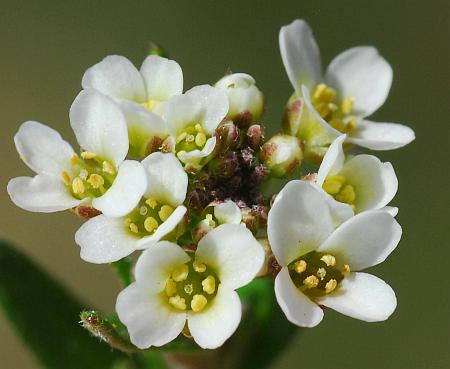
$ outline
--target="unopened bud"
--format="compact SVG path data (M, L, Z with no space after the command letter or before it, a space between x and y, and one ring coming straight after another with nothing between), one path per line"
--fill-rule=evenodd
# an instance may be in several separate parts
M80 205L73 209L75 214L82 219L89 219L97 216L102 214L102 212L89 205Z
M264 97L261 91L256 87L254 78L249 75L242 73L234 73L226 76L219 80L214 86L222 90L227 94L229 102L229 109L227 117L235 122L242 127L248 126L251 123L258 120L262 115L264 107Z
M253 149L249 148L251 147L245 147L247 148L243 148L240 152L240 156L241 162L244 167L250 168L254 166L256 162L256 158L255 158Z
M285 133L293 136L297 136L302 116L304 103L301 97L294 93L289 99L284 112L283 123L282 121L283 130Z
M226 120L222 121L216 130L215 135L217 140L216 147L221 149L219 151L224 151L228 150L233 149L238 145L240 137L239 130L237 126L230 120L224 119Z
M233 175L237 169L239 165L238 157L235 151L227 151L218 155L208 163L208 167L210 172L213 176L228 177Z
M298 138L287 135L279 134L274 136L262 146L260 157L262 161L269 169L274 177L285 177L291 175L294 170L299 166L303 157L301 143Z
M246 134L247 138L247 141L250 147L255 150L258 150L264 139L264 129L261 125L257 124L252 124L248 129Z
M163 57L167 57L167 53L165 49L160 45L156 43L151 41L149 44L149 48L148 53L150 55L157 55Z

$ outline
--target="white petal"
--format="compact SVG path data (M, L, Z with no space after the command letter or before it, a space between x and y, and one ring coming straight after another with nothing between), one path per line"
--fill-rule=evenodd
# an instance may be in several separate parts
M179 245L166 241L161 241L144 251L139 258L136 264L135 271L135 276L136 282L143 289L149 293L155 294L159 293L165 289L166 282L174 269L182 264L186 263L191 260L189 256Z
M126 227L124 218L111 218L104 215L100 215L90 219L81 226L75 235L75 241L80 247L80 257L85 261L98 264L115 262L127 256L136 250L138 238L132 234Z
M148 136L152 136L156 135L161 137L167 134L167 128L165 123L161 117L155 113L151 112L141 105L133 102L127 101L122 101L120 105L124 114L129 129L141 130L143 134L147 134Z
M172 96L181 94L183 89L183 74L181 68L177 62L155 55L150 55L144 61L140 70L145 82L145 85L147 93L147 100L165 101Z
M322 189L321 189L324 193L326 199L331 213L332 219L333 217L335 227L337 227L343 223L347 220L354 216L354 212L351 206L348 204L336 201L332 196L327 193Z
M366 120L360 120L348 139L348 141L357 145L374 150L390 150L400 148L412 142L415 138L415 133L411 128L397 123L388 123L374 122Z
M120 217L129 213L138 203L145 191L147 186L147 179L144 168L139 162L131 160L125 160L120 166L116 177L112 185L103 196L93 199L92 205L106 215L112 217Z
M370 155L362 154L354 157L347 161L340 173L347 179L348 183L353 186L356 194L355 205L357 212L373 209L378 209L388 204L394 197L397 191L398 183L396 175L390 162L382 163L377 157Z
M139 102L146 102L146 96L143 79L141 75L134 65L125 57L116 55L112 55L106 57L100 62L89 68L85 73L82 80L82 86L84 89L91 88L95 89L113 98L131 100Z
M214 206L214 216L221 224L225 223L232 224L240 224L242 219L241 210L233 201L229 200Z
M148 198L154 198L161 203L170 205L174 207L183 203L185 199L188 185L188 177L180 163L177 159L174 154L156 152L151 154L141 162L145 169L147 178L147 186L145 196Z
M239 297L235 291L225 288L221 285L218 290L217 294L211 302L211 306L207 306L204 310L198 313L190 312L188 315L188 326L193 338L198 345L205 349L214 349L221 346L236 330L240 322L242 313L241 304Z
M398 207L386 206L378 210L384 211L388 213L393 217L396 217L399 211L399 209Z
M72 147L65 141L61 137L57 131L49 127L38 122L28 121L21 125L18 131L14 137L16 148L21 158L31 169L37 173L55 176L60 178L63 171L71 172L71 168L69 162L74 153Z
M191 125L194 125L200 121L202 117L202 107L189 95L184 94L180 95L174 96L167 101L164 105L164 118L167 124L170 134L175 137L185 128Z
M310 88L322 80L320 53L310 27L305 21L297 19L290 24L281 28L279 38L280 49L282 60L290 81L295 90L299 93L301 84L305 84Z
M341 170L344 163L345 156L342 145L345 140L347 136L345 135L341 135L335 139L328 149L323 159L318 172L316 181L319 186L323 186L323 183L327 176L337 174Z
M191 97L200 107L201 111L201 124L204 129L206 134L212 135L219 124L225 117L229 109L229 105L227 95L221 89L206 85L202 85L194 87L185 93L186 95Z
M265 254L263 248L248 229L244 225L228 224L223 224L207 233L200 241L196 253L196 259L212 267L216 272L223 286L227 288L236 289L245 285L252 281L261 268L265 258Z
M184 163L209 156L214 150L216 143L216 138L217 137L213 136L206 141L205 146L201 149L203 150L198 150L198 149L187 152L179 152L178 155L179 159Z
M276 277L275 282L275 292L278 303L289 321L301 327L313 327L319 324L323 318L323 310L318 305L297 289L290 277L287 267L283 267Z
M116 310L120 320L126 325L130 336L131 342L139 348L144 349L154 346L161 346L175 339L181 332L186 321L186 313L182 312L177 312L170 308L167 303L158 294L149 294L148 291L142 289L134 282L118 294L116 305Z
M86 200L79 200L73 197L63 183L61 179L43 174L39 174L34 177L19 177L11 179L7 186L7 191L15 205L28 211L37 212L43 212L47 213L60 211L69 209L78 206Z
M339 265L348 264L352 270L358 271L383 262L391 252L395 249L401 238L402 230L400 226L394 218L385 211L366 211L358 214L341 225L319 248L319 252L329 252L336 256L337 261Z
M369 322L385 321L394 312L397 302L395 294L391 287L382 280L372 275L364 273L352 273L349 277L345 278L334 292L319 299L318 302L341 313L354 318Z
M316 249L334 230L334 221L325 196L324 192L313 184L297 180L289 182L277 196L268 216L268 238L274 254L279 264L285 266L298 257L311 251Z
M359 116L368 116L378 109L384 102L388 95L392 81L392 69L388 62L382 57L374 47L355 47L345 51L334 58L328 67L325 77L327 83L336 89L341 98L354 97L353 109L354 113Z
M125 118L118 104L106 96L99 93L91 89L81 91L73 103L70 109L70 122L79 143L83 149L95 153L102 158L110 161L117 166L123 161L127 154L129 146L127 126Z
M138 249L145 249L151 247L159 241L165 236L174 230L176 226L180 223L184 216L187 210L183 205L177 207L167 220L160 225L152 235L144 237L138 241Z

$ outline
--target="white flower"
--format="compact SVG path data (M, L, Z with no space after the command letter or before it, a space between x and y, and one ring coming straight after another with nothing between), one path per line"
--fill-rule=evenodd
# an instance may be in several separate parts
M173 96L181 94L183 89L183 76L181 68L177 62L159 56L153 55L146 57L139 71L126 57L113 55L105 58L100 62L88 69L83 76L82 85L85 89L93 88L119 102L126 117L130 139L130 156L142 157L152 149L156 149L167 136L167 130L163 120L156 113L163 107L161 103Z
M186 323L190 333L197 344L203 348L213 349L222 345L235 331L241 319L241 302L235 290L251 282L263 264L264 252L261 246L247 229L240 225L224 224L211 231L200 241L196 252L190 256L177 245L166 241L162 241L145 251L137 261L135 272L136 281L121 292L117 299L116 310L120 319L127 327L132 343L142 349L152 346L161 346L173 340L181 333Z
M380 263L395 249L401 237L401 228L394 218L386 212L376 210L363 212L347 220L337 228L324 193L314 185L301 181L290 181L278 195L268 217L268 239L276 259L282 268L275 280L275 291L278 303L289 320L296 325L310 327L317 325L323 319L323 309L319 306L326 306L351 317L366 321L381 321L387 319L396 308L396 298L394 292L384 281L370 274L355 272Z
M26 210L38 212L52 212L64 210L83 204L90 204L108 216L115 217L125 215L135 207L144 192L147 185L145 171L138 161L124 160L128 151L128 139L125 118L116 103L107 97L93 90L84 90L77 96L70 110L70 120L71 126L82 149L80 158L72 148L55 130L40 123L31 121L23 123L15 137L16 148L22 159L37 175L33 177L20 177L12 179L8 184L8 192L13 202L18 206Z
M290 24L281 28L279 39L281 55L288 76L297 94L302 97L313 117L303 111L304 119L300 124L300 135L310 137L311 131L319 129L307 121L315 120L323 126L333 138L343 133L347 133L347 142L375 150L388 150L401 147L411 142L415 138L414 133L411 129L403 125L391 123L378 123L364 119L379 108L385 101L391 86L392 78L392 69L385 59L381 57L376 49L372 47L355 47L345 51L334 58L328 67L324 76L322 75L319 51L311 30L304 20L296 20Z
M147 177L147 187L144 196L134 210L122 218L113 218L102 215L93 218L84 223L76 233L75 238L77 244L81 247L80 255L83 260L94 263L109 263L119 260L137 250L150 247L171 233L182 220L186 212L186 208L181 204L185 201L188 183L188 178L180 163L173 154L156 152L150 155L142 161Z
M225 76L215 83L215 87L216 87L224 91L227 95L229 103L229 110L227 116L230 120L237 121L244 120L247 124L258 120L262 115L264 107L264 97L262 93L255 84L255 81L253 77L244 73L235 73Z
M198 168L204 164L207 157L213 152L216 142L215 131L220 122L224 119L228 111L228 100L226 94L221 90L208 85L201 85L191 89L184 94L170 98L165 104L162 115L167 124L171 143L166 145L172 147L172 150L183 163L192 165Z
M355 156L345 161L345 157L343 149L343 143L347 135L341 135L332 143L324 157L321 165L318 171L316 182L321 187L338 201L349 204L353 207L355 212L359 212L372 209L380 209L386 206L393 198L397 192L398 184L397 178L391 163L387 162L383 163L375 156L363 154Z

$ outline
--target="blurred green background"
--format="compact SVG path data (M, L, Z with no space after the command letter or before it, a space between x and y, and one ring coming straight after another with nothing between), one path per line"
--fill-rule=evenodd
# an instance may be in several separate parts
M109 267L87 264L79 258L73 235L80 222L69 213L47 215L28 213L13 206L6 193L6 185L9 178L29 173L16 154L12 137L23 121L31 119L46 123L60 131L65 138L74 143L74 137L68 124L68 109L80 86L84 70L109 54L125 55L139 66L144 57L150 40L161 43L181 65L184 72L186 89L196 84L215 82L229 69L254 75L268 102L264 122L275 132L291 88L282 66L278 46L278 34L280 27L296 18L304 18L309 22L319 43L325 67L336 54L349 47L364 44L375 45L394 68L394 81L388 101L374 116L374 120L404 122L416 131L417 140L405 148L390 152L379 153L379 157L393 163L400 181L399 192L393 203L401 208L398 218L405 232L399 247L383 265L374 268L373 272L390 283L396 291L399 303L396 312L387 322L376 324L360 322L329 311L318 328L302 330L294 342L286 344L286 352L277 363L276 368L433 368L450 368L450 282L448 270L450 255L448 232L449 225L448 166L450 54L449 1L443 1L257 1L169 0L165 1L0 1L0 77L1 169L0 173L1 237L12 241L87 302L107 312L111 312L120 287ZM37 369L32 356L16 336L4 317L0 312L0 356L3 368Z

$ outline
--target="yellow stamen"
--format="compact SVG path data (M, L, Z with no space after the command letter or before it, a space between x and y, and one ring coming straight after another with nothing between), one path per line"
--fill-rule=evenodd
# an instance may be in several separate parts
M355 200L356 196L353 186L349 185L345 185L343 189L335 197L337 201L349 204L353 204Z
M196 260L193 263L193 269L197 272L201 273L206 271L206 266L205 264L200 262Z
M170 297L176 294L177 290L177 287L176 282L171 279L168 279L166 283L165 290L165 292L168 297Z
M214 227L216 226L216 222L213 219L213 215L211 214L207 214L205 217L205 221L206 219L210 227Z
M158 214L160 218L163 222L166 221L173 212L174 210L171 206L167 205L163 205L158 213Z
M72 181L72 189L74 194L83 194L85 190L85 187L83 182L81 178L77 177Z
M215 291L216 284L215 282L215 278L211 275L210 275L202 281L203 292L204 291L210 295L213 294Z
M63 172L62 173L62 179L65 185L68 186L71 184L71 179L69 174L65 171Z
M186 142L189 143L190 143L194 142L195 138L195 136L191 134L187 134L186 138Z
M307 264L304 260L300 260L296 262L295 261L294 267L294 271L295 269L296 273L300 274L304 272L306 270Z
M348 276L350 274L351 270L349 265L347 264L345 264L342 269L341 273L343 274L341 275Z
M155 209L155 208L158 204L158 203L155 199L151 198L149 198L144 202L149 206L151 207L149 208Z
M317 272L317 276L321 279L319 280L323 280L326 275L326 271L325 268L319 268Z
M78 157L75 153L71 158L70 160L70 164L72 165L76 165L78 161Z
M347 115L351 113L353 107L354 99L353 97L348 97L344 99L341 104L341 110L344 115Z
M324 262L327 266L335 266L336 264L336 260L334 256L329 254L325 255L324 254L320 260Z
M115 169L113 165L110 163L106 161L105 160L102 164L102 168L103 172L111 174L113 174L115 173Z
M97 156L96 153L87 151L83 151L81 154L81 157L84 159L92 159L96 157Z
M140 215L145 216L148 212L148 208L145 206L141 206L139 209L139 211Z
M322 186L325 191L330 195L334 195L338 194L346 180L344 176L339 175L335 175L333 176L328 176L325 180Z
M184 140L186 138L187 134L186 132L182 132L177 138L176 142L177 144Z
M178 295L177 295L169 298L169 303L174 307L179 310L186 310L186 306L185 299L181 297Z
M303 284L309 289L317 287L318 283L319 283L319 279L315 276L313 275L311 275L304 279Z
M147 217L144 222L144 227L146 231L150 233L157 229L159 226L159 224L155 218L151 217Z
M129 225L130 231L134 233L138 233L139 231L138 226L134 223L130 223Z
M206 138L205 134L200 132L195 137L195 143L198 147L202 147L204 146L206 142Z
M198 122L194 127L197 132L204 132L202 127Z
M331 279L326 283L325 288L325 293L327 293L327 294L333 291L334 291L337 286L337 281L335 279Z
M97 174L91 174L89 177L88 181L91 185L92 187L96 189L101 188L104 184L104 178L101 176Z
M353 130L357 125L357 118L354 116L352 116L346 123L346 132L349 132Z
M197 312L199 312L203 310L207 304L207 300L205 297L205 296L197 294L198 295L194 295L191 302L191 307L192 311Z
M187 265L185 264L183 264L178 267L172 272L172 277L174 281L178 282L186 280L187 277L189 273L189 269Z

